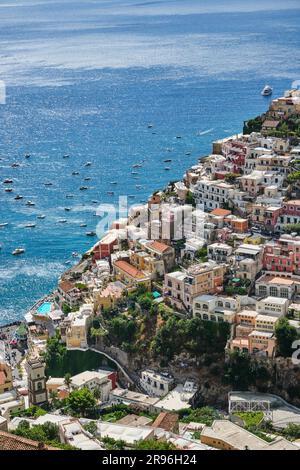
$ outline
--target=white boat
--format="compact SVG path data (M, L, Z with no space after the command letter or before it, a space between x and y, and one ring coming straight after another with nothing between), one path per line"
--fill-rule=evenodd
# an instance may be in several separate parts
M88 167L92 165L92 162L86 162L85 165L85 167Z
M45 219L46 216L42 214L40 215L38 215L37 218L40 219Z
M67 207L66 207L63 209L67 212L71 211L71 208Z
M36 226L36 224L34 223L29 223L25 225L24 228L35 228Z
M27 201L26 204L26 206L35 206L35 203L31 201Z
M266 85L263 89L261 93L262 96L270 96L272 94L273 90L269 85Z
M2 182L5 184L12 184L13 182L13 180L11 179L6 179Z
M86 236L88 236L92 237L96 236L96 233L93 231L89 231L91 232L86 232Z
M65 223L68 221L65 219L60 219L59 218L58 223Z
M8 226L8 223L0 223L0 228L4 228L4 227Z
M21 248L17 248L11 253L14 255L19 255L25 253L25 249Z
M117 185L117 182L115 181L109 183L112 185Z
M81 222L80 227L87 227L87 224L86 223L82 223Z

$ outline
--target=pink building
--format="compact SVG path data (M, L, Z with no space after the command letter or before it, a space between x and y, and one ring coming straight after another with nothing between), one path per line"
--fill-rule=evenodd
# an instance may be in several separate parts
M300 237L293 237L290 235L283 236L276 242L273 241L266 244L264 248L263 263L263 268L268 271L285 272L297 274L300 273Z
M223 143L222 148L222 153L226 159L225 167L228 172L232 173L241 174L243 170L245 163L245 159L247 152L247 145L243 142L239 140L228 140Z
M282 212L284 215L299 216L300 216L300 201L299 199L297 200L292 200L288 201L283 204L283 208Z

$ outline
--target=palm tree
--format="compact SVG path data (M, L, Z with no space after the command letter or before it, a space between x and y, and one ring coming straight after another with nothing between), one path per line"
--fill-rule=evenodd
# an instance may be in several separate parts
M64 383L70 392L70 389L72 382L71 374L70 373L66 373L64 377Z

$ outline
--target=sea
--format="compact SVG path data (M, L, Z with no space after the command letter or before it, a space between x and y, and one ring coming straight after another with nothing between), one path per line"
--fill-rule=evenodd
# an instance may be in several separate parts
M266 83L274 87L273 97L280 96L300 78L300 1L252 0L247 1L169 0L146 1L140 0L0 0L0 224L9 224L0 228L0 324L20 320L35 301L56 287L58 277L76 261L72 254L85 252L97 239L86 235L87 231L95 231L99 220L99 209L118 206L119 196L129 196L129 205L143 203L153 191L163 187L171 180L181 179L185 170L211 151L211 141L241 132L244 121L263 112L268 106L271 98L259 95ZM13 257L12 252L18 247L26 250L23 255ZM164 159L171 159L167 171ZM14 183L3 183L10 178ZM26 224L37 224L29 229ZM17 194L24 198L16 201Z

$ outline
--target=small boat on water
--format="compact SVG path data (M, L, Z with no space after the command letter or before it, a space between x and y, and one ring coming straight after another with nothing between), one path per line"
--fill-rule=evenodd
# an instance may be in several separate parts
M86 177L85 176L84 181L90 181L91 179L91 177Z
M151 123L149 123L148 126L149 129L153 128L153 124Z
M170 169L170 167L165 167L164 169L165 171L169 171Z
M47 186L51 186L54 184L51 182L45 182L44 185Z
M74 195L70 194L65 196L67 197L65 198L69 199L74 198Z
M65 154L64 156L63 154L63 158L69 158L70 155L69 154Z
M142 166L142 164L138 163L133 165L132 164L132 168L141 168Z
M191 152L186 152L185 154L186 156L190 156L191 154Z
M25 225L24 228L35 228L36 226L36 224L34 223L29 223Z
M0 228L4 228L4 227L8 226L8 223L0 223Z
M37 218L42 220L46 218L47 217L43 214L39 215L38 214Z
M87 167L91 166L92 164L92 162L88 161L90 162L86 162L84 166Z
M31 201L27 201L26 204L26 206L35 206L35 203Z
M117 182L115 181L109 183L112 185L117 185Z
M71 211L71 208L67 207L65 207L64 210L68 212Z
M14 191L13 190L12 188L6 188L5 191L6 192L10 193Z
M172 162L172 159L166 159L165 158L164 163L167 163Z
M23 248L17 248L11 253L14 255L19 255L25 253L25 249Z
M13 180L11 179L5 179L3 182L3 184L12 184L13 182Z
M135 195L128 195L128 198L133 199L135 198Z
M28 159L32 156L29 154L25 154L25 158Z
M132 171L131 174L134 175L138 175L138 172Z
M63 224L67 222L67 219L59 219L58 222L59 223Z
M136 185L137 190L138 189L141 189L142 187L142 185Z
M114 196L114 191L107 191L107 194L112 196L113 194Z
M86 232L86 236L92 237L96 236L96 232L92 231L88 231L90 232Z
M19 195L16 195L14 199L16 200L20 200L23 199L23 196Z
M94 200L90 201L94 204L98 204L99 202L100 201Z
M80 227L84 228L82 227L87 227L87 224L86 223L82 223L81 222Z
M86 186L82 186L78 189L80 189L80 191L86 190L89 188Z
M73 176L81 174L77 171L73 171L72 174Z
M269 85L266 85L261 92L261 95L264 96L270 96L272 94L273 90Z
M175 139L181 139L183 137L179 135L175 137L177 138Z
M72 252L72 257L75 258L80 257L80 254L79 253L75 251L76 252Z
M15 161L12 165L11 163L11 167L14 168L20 167L20 164L16 162Z

